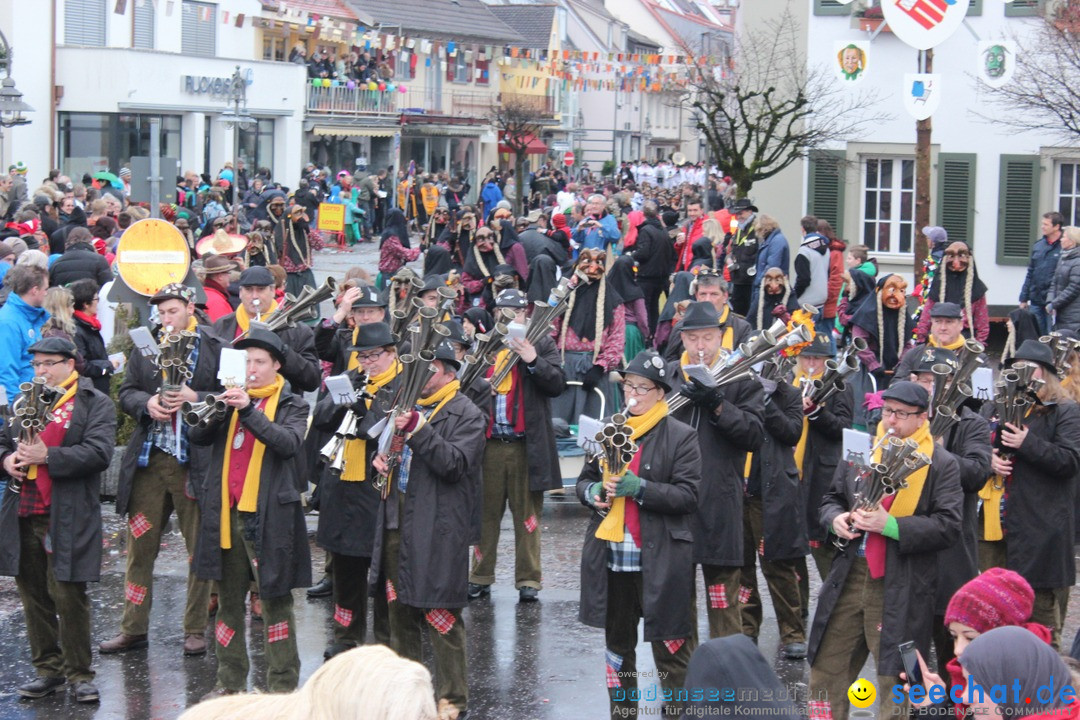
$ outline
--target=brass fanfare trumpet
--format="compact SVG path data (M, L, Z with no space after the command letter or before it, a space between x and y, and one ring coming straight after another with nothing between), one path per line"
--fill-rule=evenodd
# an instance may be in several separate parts
M960 406L974 394L970 382L972 374L983 363L982 356L986 348L974 338L966 340L958 356L958 366L955 371L944 365L945 374L940 372L937 364L932 369L936 376L932 399L934 410L930 423L930 434L936 438L943 436L960 420L959 413ZM948 377L948 372L952 372L952 378Z
M305 286L297 297L287 295L284 304L266 317L263 322L270 331L279 332L289 327L293 327L298 323L317 318L319 305L324 301L332 297L336 289L336 282L332 277L328 277L318 289L311 286ZM240 335L238 339L246 338L249 332L245 331Z
M23 383L19 386L21 392L12 405L10 415L6 420L12 428L17 428L17 444L28 445L34 443L47 424L55 419L52 411L53 405L65 394L62 389L47 385L44 378L36 377L32 381ZM22 481L13 476L7 487L16 494L21 493Z
M556 287L552 289L546 302L536 301L526 332L526 341L535 346L545 336L551 332L555 321L567 311L570 297L574 290L570 285L572 276L563 278ZM519 354L511 350L507 361L491 379L492 387L497 387L509 373L519 358Z

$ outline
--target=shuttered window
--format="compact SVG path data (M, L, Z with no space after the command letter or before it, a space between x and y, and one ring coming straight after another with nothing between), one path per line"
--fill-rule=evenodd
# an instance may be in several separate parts
M154 25L155 18L153 0L135 0L133 19L133 48L153 49L155 36Z
M184 0L183 5L182 30L182 53L190 55L211 56L216 55L216 5L192 0Z
M813 9L814 15L850 15L854 3L844 4L836 0L813 0Z
M1002 155L1000 159L997 260L999 264L1024 265L1028 262L1031 247L1038 234L1038 191L1040 164L1040 156L1014 155Z
M106 42L106 30L105 23L106 13L105 0L68 0L64 6L64 42L68 45L97 46L104 46Z
M968 18L969 17L982 15L983 5L983 0L971 0L967 13Z
M973 246L975 238L973 234L975 190L975 176L976 154L940 153L938 157L938 166L937 170L938 190L936 205L937 224L945 228L950 240L961 240Z
M1033 16L1042 14L1045 8L1045 0L1012 0L1012 2L1005 4L1004 11L1005 17L1012 17Z
M840 150L814 150L809 153L808 214L827 220L832 226L838 237L843 237L844 197L845 191L845 152Z
M1063 215L1066 225L1080 225L1080 162L1071 161L1059 163L1057 170L1057 177L1055 182L1057 199L1057 209Z

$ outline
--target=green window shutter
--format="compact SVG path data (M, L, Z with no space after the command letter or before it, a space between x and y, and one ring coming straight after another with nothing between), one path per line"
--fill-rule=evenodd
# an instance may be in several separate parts
M982 13L983 7L983 0L971 0L967 13L967 17L980 16Z
M854 4L843 4L837 0L813 0L813 14L818 16L831 15L850 15Z
M1038 191L1040 168L1040 157L1024 155L1002 155L1000 159L997 260L999 264L1014 265L1026 265L1029 259L1030 251L1038 231Z
M936 202L936 223L946 229L950 240L961 240L973 246L975 238L973 231L974 215L976 154L940 153L938 157L938 192Z
M813 150L809 152L808 214L827 220L832 226L838 238L843 236L843 227L846 161L845 150Z
M1017 17L1034 16L1042 14L1045 9L1045 0L1012 0L1012 3L1006 3L1004 7L1004 13L1006 17Z

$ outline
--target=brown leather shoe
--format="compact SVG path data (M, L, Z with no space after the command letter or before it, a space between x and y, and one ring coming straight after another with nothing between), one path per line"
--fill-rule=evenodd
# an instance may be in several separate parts
M205 638L202 634L187 634L184 641L183 650L185 656L196 656L205 654L208 648L208 644Z
M102 654L110 654L127 652L132 650L141 649L148 647L148 637L146 634L138 635L129 635L122 633L110 640L103 642L99 645L99 652Z

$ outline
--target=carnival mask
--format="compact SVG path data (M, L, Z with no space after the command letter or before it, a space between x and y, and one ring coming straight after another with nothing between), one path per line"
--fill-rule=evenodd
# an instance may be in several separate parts
M898 310L904 306L906 301L906 297L907 283L900 276L894 275L886 280L881 291L882 300L882 304L889 309Z
M1000 45L993 45L984 50L984 70L987 77L996 79L1004 76L1006 71L1006 50L1004 46Z
M475 238L476 246L479 251L484 253L491 252L494 248L494 235L489 231L483 234L478 234Z
M768 273L764 276L763 281L765 292L770 295L774 295L782 293L784 288L784 276L781 271L776 273Z
M595 249L583 249L580 253L578 262L578 266L591 281L595 281L604 276L606 261L606 251Z
M970 250L966 244L961 242L953 242L946 249L943 258L946 265L949 270L955 272L965 272L970 264L971 258L971 254Z

